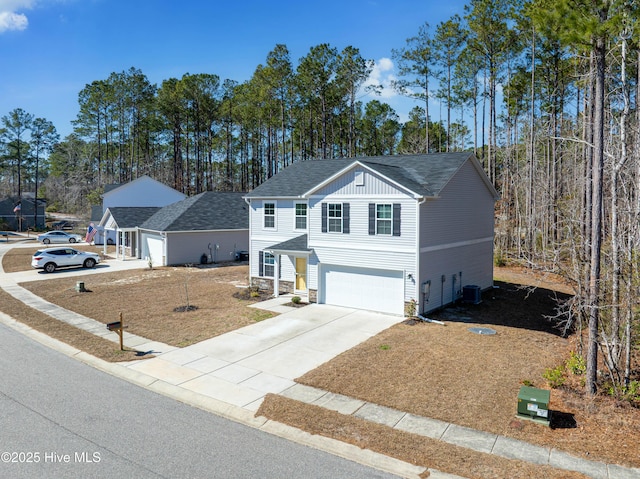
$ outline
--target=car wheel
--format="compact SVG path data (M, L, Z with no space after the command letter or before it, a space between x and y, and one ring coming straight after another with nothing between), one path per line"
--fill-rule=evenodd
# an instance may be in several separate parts
M96 263L94 259L90 258L89 258L85 260L84 265L85 268L92 268L94 267Z
M53 263L46 263L44 267L44 271L48 273L52 273L55 271L56 267L57 266Z
M50 244L50 239L46 238L44 240L43 238L43 243L46 244Z
M74 238L70 238L69 241L71 243L76 243L76 239Z

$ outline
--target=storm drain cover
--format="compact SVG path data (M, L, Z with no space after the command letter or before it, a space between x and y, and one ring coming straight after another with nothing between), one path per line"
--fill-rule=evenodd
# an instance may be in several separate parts
M472 327L467 329L473 333L481 335L494 335L496 334L496 330L490 328L476 327Z

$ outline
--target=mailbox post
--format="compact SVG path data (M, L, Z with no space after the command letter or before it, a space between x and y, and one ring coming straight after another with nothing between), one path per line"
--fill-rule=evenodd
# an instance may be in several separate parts
M123 342L123 331L124 327L123 322L123 315L120 311L119 316L120 321L108 323L106 326L109 331L115 331L119 335L120 345L120 350L124 351Z

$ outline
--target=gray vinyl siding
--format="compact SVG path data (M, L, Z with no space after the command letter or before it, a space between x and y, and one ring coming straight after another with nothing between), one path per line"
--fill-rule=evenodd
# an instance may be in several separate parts
M488 237L493 237L494 225L494 199L491 193L476 171L471 161L467 161L444 189L439 198L427 200L421 209L421 247L454 243L462 241Z
M187 263L199 264L202 254L212 255L211 261L220 262L233 261L235 258L235 252L248 249L249 239L249 235L248 230L240 230L236 231L217 231L195 232L166 233L167 251L166 265L188 264ZM208 245L211 244L211 253ZM219 245L216 251L215 245Z
M470 245L426 252L421 254L420 267L420 283L431 280L431 290L428 304L422 304L423 297L419 297L420 311L429 311L450 303L459 297L452 297L462 291L462 287L466 285L477 285L483 290L489 288L493 285L493 241L486 241ZM455 288L452 288L454 275L456 279ZM442 280L443 274L445 278L444 284Z

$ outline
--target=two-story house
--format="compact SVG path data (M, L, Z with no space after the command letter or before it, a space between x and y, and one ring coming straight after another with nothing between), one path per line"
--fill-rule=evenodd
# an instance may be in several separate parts
M499 196L473 154L465 152L424 155L411 155L304 161L292 164L244 196L250 207L250 275L252 284L274 291L274 296L286 291L308 296L310 301L403 315L406 306L415 303L417 313L424 313L459 299L466 284L484 290L493 286L494 205Z

